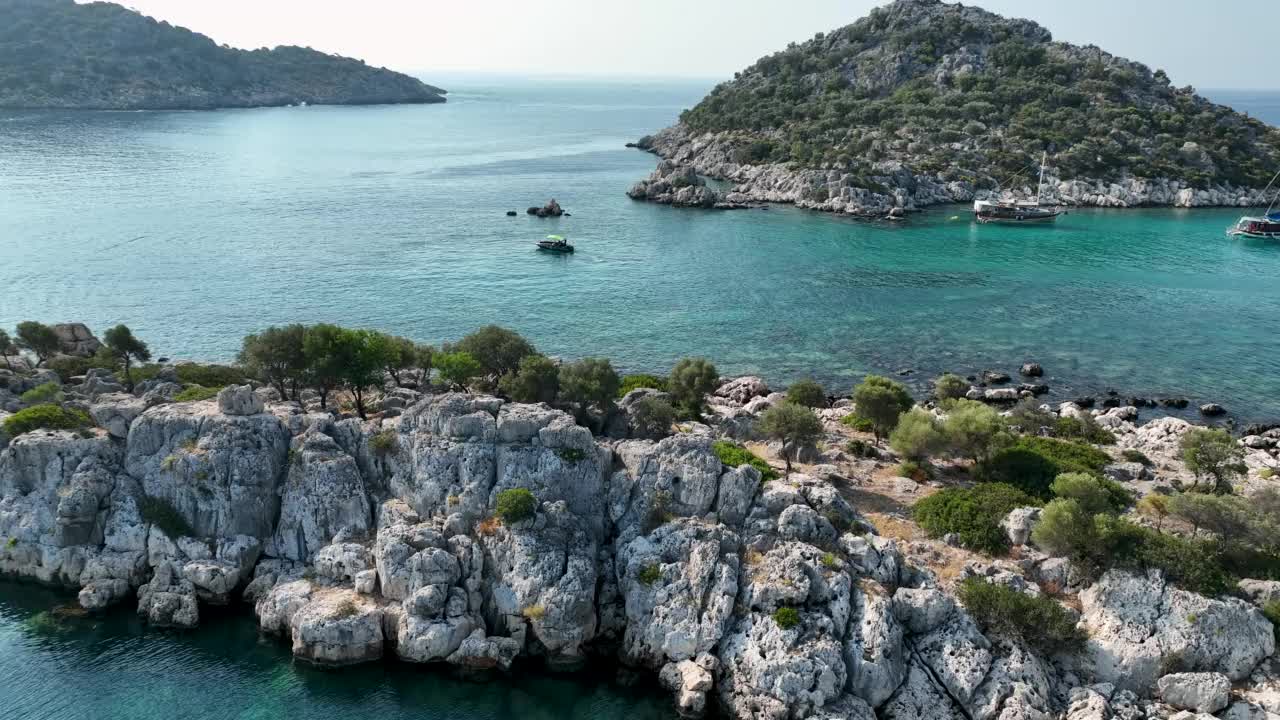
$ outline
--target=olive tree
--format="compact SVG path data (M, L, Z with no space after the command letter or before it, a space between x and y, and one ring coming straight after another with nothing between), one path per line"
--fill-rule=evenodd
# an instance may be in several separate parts
M518 371L503 376L499 385L502 392L516 402L527 403L550 403L556 399L560 387L559 368L555 362L545 356L539 355L530 355L521 359Z
M429 384L431 372L435 365L435 357L439 354L434 346L426 344L420 344L415 346L415 365L423 371L422 382L425 386Z
M920 462L944 448L947 443L939 422L930 411L916 408L901 416L896 427L889 436L890 445L895 452L912 461Z
M679 409L688 416L699 417L704 409L705 396L715 390L718 382L718 372L715 366L704 358L684 358L678 362L672 370L668 382L668 391Z
M308 366L308 359L304 347L308 329L300 324L291 324L281 327L272 326L261 332L244 337L237 359L251 374L276 388L284 399L298 399L299 386L304 382Z
M934 380L934 395L940 401L946 401L959 399L965 397L970 388L970 383L959 376L952 373L946 373Z
M362 420L367 418L365 401L368 390L382 386L386 368L392 361L390 357L398 351L389 336L372 330L345 330L341 333L336 349L339 355L340 377L343 386L352 394L358 415Z
M401 373L416 366L418 361L417 348L413 341L402 337L394 336L386 336L386 359L385 372L390 376L397 387L401 386Z
M464 389L478 376L484 371L481 365L470 353L463 351L439 353L434 356L434 362L439 371L440 378L452 387Z
M585 358L561 367L559 374L560 394L564 400L578 404L583 408L593 405L606 414L611 411L620 385L620 379L609 360L602 358Z
M812 408L827 407L827 398L825 390L822 385L811 379L802 379L789 386L786 392L786 401Z
M790 402L779 404L769 408L759 418L757 430L767 437L780 442L787 476L791 470L792 458L801 447L812 445L822 437L823 428L820 420L810 408Z
M133 392L134 384L131 373L132 361L145 362L150 359L151 354L146 343L136 338L126 325L120 324L105 331L104 336L104 345L113 357L123 365L125 384L129 392Z
M867 375L862 383L854 389L853 398L857 414L870 422L877 442L887 436L897 426L900 416L911 408L914 403L909 393L903 385L884 377L875 375Z
M0 329L0 358L3 358L7 369L12 370L12 365L9 357L18 355L18 347L6 330Z
M58 353L61 347L61 343L56 333L51 327L35 321L25 321L18 324L16 330L17 343L20 348L30 351L36 358L36 366L38 367Z
M306 377L308 385L320 395L321 408L327 408L328 395L343 382L342 349L344 329L333 324L317 324L306 329L303 346L306 368Z
M987 456L992 448L996 437L1005 430L1005 424L997 411L989 406L979 402L965 399L957 399L948 412L943 424L943 432L953 453L977 461Z
M1196 477L1195 486L1198 487L1201 479L1206 477L1212 481L1211 491L1217 494L1229 494L1232 490L1231 479L1246 472L1243 447L1225 430L1198 428L1186 433L1180 441L1183 459L1187 467Z
M514 331L495 325L489 325L479 329L465 337L448 350L455 352L467 352L480 364L482 372L496 379L506 374L516 372L522 359L527 356L536 354L536 350L530 342Z

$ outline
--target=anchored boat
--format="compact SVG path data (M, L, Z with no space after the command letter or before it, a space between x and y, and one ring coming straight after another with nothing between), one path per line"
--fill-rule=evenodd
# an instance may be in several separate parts
M1042 158L1039 181L1036 198L1034 201L979 200L974 202L973 211L976 220L981 223L997 222L1002 223L1051 222L1064 212L1059 207L1042 207L1040 201L1044 179L1046 152Z
M1273 212L1276 201L1280 196L1279 190L1276 197L1268 207L1266 212L1261 217L1241 217L1233 228L1227 232L1230 236L1263 239L1280 239L1280 212ZM1280 178L1280 173L1277 173L1264 191L1264 195L1275 183L1277 178Z
M564 237L559 235L548 235L546 239L537 242L537 250L542 251L556 253L574 253L574 246L568 243Z

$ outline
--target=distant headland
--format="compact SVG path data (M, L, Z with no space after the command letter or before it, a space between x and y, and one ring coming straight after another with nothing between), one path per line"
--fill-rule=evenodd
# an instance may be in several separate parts
M362 61L295 46L242 50L219 44L203 35L150 18L113 3L76 4L73 0L0 0L0 67L0 108L139 110L152 109L189 110L317 104L350 105L444 103L446 91L399 72L369 66Z

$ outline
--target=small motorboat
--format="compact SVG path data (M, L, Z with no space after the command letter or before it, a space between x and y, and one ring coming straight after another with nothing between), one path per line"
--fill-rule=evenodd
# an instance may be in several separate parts
M989 200L979 200L974 202L973 208L974 218L980 223L1002 223L1051 222L1064 213L1060 208L1042 206L1040 200L1044 182L1044 175L1047 156L1047 151L1042 157L1037 195L1035 201Z
M555 253L574 253L574 246L568 243L564 237L559 235L548 235L546 239L537 242L537 250Z
M1277 201L1280 200L1280 190L1262 216L1248 217L1241 217L1233 228L1228 231L1229 236L1261 239L1280 239L1280 211L1273 211ZM1276 180L1280 178L1279 171L1263 191L1264 196L1276 184Z

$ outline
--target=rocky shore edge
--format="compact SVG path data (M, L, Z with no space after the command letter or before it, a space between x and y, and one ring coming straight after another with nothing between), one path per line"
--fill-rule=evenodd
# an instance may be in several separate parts
M1033 184L997 192L975 188L971 182L959 180L947 181L937 175L917 174L898 161L879 162L866 177L836 170L794 168L786 164L741 164L734 159L740 144L732 133L696 133L680 123L628 145L654 154L663 159L649 177L636 183L627 193L632 199L683 207L738 209L766 203L791 204L804 209L863 217L882 217L940 204L963 203L992 198L1027 200L1035 198L1036 188ZM1207 188L1194 188L1184 181L1170 178L1151 179L1129 178L1117 183L1086 179L1062 180L1050 174L1046 176L1042 202L1053 206L1118 208L1153 207L1197 208L1202 207L1266 207L1271 199L1263 189L1220 184ZM707 185L704 178L733 184L730 190L720 191Z
M601 656L656 675L682 716L696 717L713 708L733 718L951 718L967 720L1154 718L1264 718L1280 714L1280 674L1271 622L1259 609L1280 598L1280 582L1243 579L1238 596L1209 597L1182 589L1159 574L1113 569L1091 578L1029 543L1037 513L1015 510L1004 522L1012 552L994 559L911 533L901 507L952 481L902 477L894 453L849 426L857 408L847 398L817 409L822 439L796 450L797 470L786 476L762 463L725 463L724 442L774 458L785 449L760 435L760 416L788 399L754 376L722 380L708 397L702 422L682 421L658 439L640 439L631 410L662 391L640 387L620 400L621 437L597 436L562 409L430 386L403 387L388 378L367 421L320 406L314 394L292 402L257 382L225 387L212 399L177 403L176 372L163 370L128 393L101 369L67 381L39 369L0 372L9 393L56 383L70 405L84 405L95 426L78 430L35 430L7 440L0 452L0 573L79 590L80 604L93 611L135 599L139 615L156 626L193 627L206 607L248 602L264 634L281 636L297 658L330 667L394 657L502 673L520 656L568 670ZM1126 405L1090 410L1067 403L1041 409L1063 419L1087 416L1116 436L1107 475L1142 495L1192 481L1178 443L1195 426L1172 417L1137 426L1138 408ZM1085 638L1080 648L1050 652L980 623L955 593L965 579L1060 602ZM1243 439L1246 472L1239 491L1265 490L1279 464L1280 432ZM65 349L88 353L97 339L65 330ZM1150 464L1129 461L1124 451L1140 453Z

